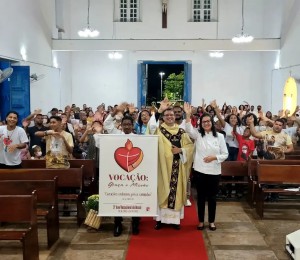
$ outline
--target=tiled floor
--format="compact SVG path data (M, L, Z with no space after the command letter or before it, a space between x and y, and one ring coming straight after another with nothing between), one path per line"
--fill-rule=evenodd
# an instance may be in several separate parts
M203 232L208 253L209 259L214 260L241 259L245 260L258 259L289 259L288 255L285 251L285 236L294 231L300 229L300 202L297 206L279 203L268 204L269 209L266 210L265 219L261 221L257 216L254 209L251 209L245 201L219 201L217 207L217 216L216 220L217 230L213 232L206 229ZM40 260L55 260L59 259L74 260L84 259L121 260L125 259L130 235L129 224L131 219L126 219L123 223L125 227L122 235L116 238L112 236L113 224L113 218L104 218L101 227L99 231L92 230L88 230L85 226L77 227L75 218L66 218L61 218L61 223L60 240L49 250L47 250L46 243L46 233L43 225L39 228ZM22 259L21 254L21 248L19 243L9 242L6 243L0 242L0 260L9 260Z

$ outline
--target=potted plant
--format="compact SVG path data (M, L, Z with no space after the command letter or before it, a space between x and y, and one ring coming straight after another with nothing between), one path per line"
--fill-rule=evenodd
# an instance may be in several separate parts
M97 229L99 229L101 222L101 217L97 216L98 212L99 200L99 195L97 194L93 195L92 194L89 198L88 196L88 200L83 203L87 213L87 216L85 220L84 224L90 227Z

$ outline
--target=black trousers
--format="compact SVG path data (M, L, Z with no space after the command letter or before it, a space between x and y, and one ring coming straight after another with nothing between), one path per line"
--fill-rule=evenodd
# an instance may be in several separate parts
M237 159L238 154L239 150L239 148L233 147L231 147L226 143L228 151L228 159L227 157L226 161L236 161Z
M17 165L9 165L1 164L0 162L0 169L17 169L22 168L21 164Z
M123 220L123 218L121 217L115 217L114 219L114 223L117 224L121 224ZM140 221L140 217L132 217L132 222L133 224L137 224L138 225Z
M198 216L199 222L204 222L205 210L205 203L207 199L208 205L208 219L209 223L213 223L215 221L216 209L216 196L218 192L219 186L220 175L214 175L206 174L199 172L195 171L196 186L197 192L197 198Z

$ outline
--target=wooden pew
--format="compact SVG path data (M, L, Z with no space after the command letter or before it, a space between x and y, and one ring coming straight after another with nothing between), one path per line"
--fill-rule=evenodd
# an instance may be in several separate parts
M28 228L22 230L18 229L8 230L0 230L0 240L17 240L21 241L23 248L23 260L39 260L39 250L38 239L37 224L36 207L37 197L34 191L31 195L0 195L0 222L13 223L28 223Z
M59 220L58 209L57 186L57 177L53 178L55 179L49 180L0 180L0 195L26 195L31 194L35 189L37 196L37 211L36 213L38 217L44 217L46 220L48 249L59 239Z
M257 163L263 164L282 165L300 165L300 161L294 160L266 160L252 159L248 161L248 171L249 181L248 186L247 199L246 197L248 204L253 208L256 200L257 186Z
M294 154L286 154L285 157L286 160L299 160L300 162L300 155Z
M247 179L248 175L248 167L247 162L235 161L225 161L221 163L221 177L227 176L234 177L244 177L244 180L238 179L237 180L233 178L231 179L222 180L223 183L240 184L246 184L248 183Z
M96 162L95 160L87 159L86 160L82 159L70 159L69 161L71 169L72 168L79 168L83 165L84 165L83 172L83 178L84 182L83 191L85 194L86 192L88 196L98 192L97 187L96 189L97 185L95 182L96 174L97 174L96 169ZM44 160L22 160L22 167L25 168L46 168L46 161Z
M264 202L266 194L273 193L278 193L281 195L300 195L300 189L299 191L300 181L300 165L281 165L261 164L258 161L257 165L258 179L258 192L256 198L257 198L256 203L256 212L262 219L264 215ZM297 191L289 191L284 188L279 188L275 185L289 185L297 187Z
M247 162L235 161L225 161L221 163L221 174L220 185L228 184L243 185L247 185L248 183L248 166Z
M300 155L300 150L299 149L295 149L295 150L287 154L292 155Z
M53 179L56 175L58 178L58 191L59 189L58 199L61 200L67 201L69 200L76 201L77 207L77 222L79 226L85 218L85 210L82 205L83 199L82 191L83 181L83 166L80 168L58 169L41 169L37 168L33 169L32 168L24 169L0 169L0 180L46 180ZM74 191L76 188L76 192L69 193L65 192L65 188L72 188Z
M74 168L84 166L83 171L83 177L84 181L83 192L86 193L87 197L94 194L98 194L99 193L98 186L96 182L99 178L96 178L97 173L96 166L96 161L91 159L71 159L70 161L69 159L70 165L70 167Z

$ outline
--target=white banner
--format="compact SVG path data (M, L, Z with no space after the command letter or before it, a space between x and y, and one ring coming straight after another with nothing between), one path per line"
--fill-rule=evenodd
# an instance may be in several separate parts
M157 176L158 136L148 135L110 135L104 134L97 137L97 145L100 149L99 156L99 167L100 171L99 180L99 207L98 216L157 216Z

